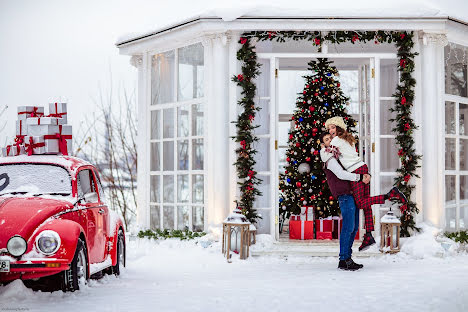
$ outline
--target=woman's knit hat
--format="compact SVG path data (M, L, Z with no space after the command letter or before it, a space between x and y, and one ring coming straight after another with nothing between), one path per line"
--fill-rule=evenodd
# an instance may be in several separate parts
M339 127L343 129L343 130L347 130L347 127L342 117L331 117L333 118L329 118L325 123L325 127L327 130L329 125L334 125Z

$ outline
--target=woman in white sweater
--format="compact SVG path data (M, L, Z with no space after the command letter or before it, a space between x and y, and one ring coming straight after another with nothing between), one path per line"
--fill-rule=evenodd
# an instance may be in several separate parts
M356 142L354 137L351 133L347 132L347 127L342 117L333 117L326 121L325 126L333 138L330 145L338 151L339 159L345 169L349 172L357 174L368 174L368 167L361 159L356 150L355 144ZM365 217L365 224L366 232L362 244L359 248L360 251L364 250L376 243L371 233L374 229L374 223L371 206L374 204L383 204L386 199L397 198L405 205L407 200L404 194L396 187L392 188L389 193L376 196L370 196L370 184L366 184L361 181L356 181L351 183L354 198L359 209L363 209ZM322 154L328 153L324 148L319 152Z

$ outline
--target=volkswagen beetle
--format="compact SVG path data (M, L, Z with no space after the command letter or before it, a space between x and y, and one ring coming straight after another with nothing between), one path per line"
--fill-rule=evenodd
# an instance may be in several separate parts
M22 155L0 158L0 283L7 283L13 280L20 279L33 285L53 284L66 291L76 291L91 277L106 272L118 275L125 264L125 231L121 219L106 206L99 174L95 167L86 161L70 156L44 155L31 156Z

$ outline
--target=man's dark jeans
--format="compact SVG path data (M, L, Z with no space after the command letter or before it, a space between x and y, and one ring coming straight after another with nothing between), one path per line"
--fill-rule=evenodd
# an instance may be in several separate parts
M357 209L354 199L353 195L342 195L338 197L338 199L340 208L342 216L342 220L343 224L340 236L340 249L339 260L345 260L351 257L352 251L352 246L357 232L359 227L359 209Z

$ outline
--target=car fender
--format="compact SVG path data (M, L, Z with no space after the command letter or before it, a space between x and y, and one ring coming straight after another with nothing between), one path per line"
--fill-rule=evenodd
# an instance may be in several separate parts
M37 251L37 254L46 257L61 259L66 259L70 262L72 261L75 253L78 241L80 235L84 236L85 243L88 247L86 240L86 233L81 226L81 225L73 221L64 219L52 219L39 226L35 232L30 238L28 242L28 250ZM37 248L35 242L37 236L44 230L51 230L56 232L60 235L61 245L59 249L55 254L48 256L42 254ZM89 265L89 258L88 263Z
M110 254L112 262L112 266L115 266L117 263L117 247L118 235L119 231L122 231L124 238L124 245L126 244L124 227L120 217L113 217L115 218L112 223L111 221L110 228L110 235L109 240L111 248L110 249ZM113 219L112 216L111 219Z

